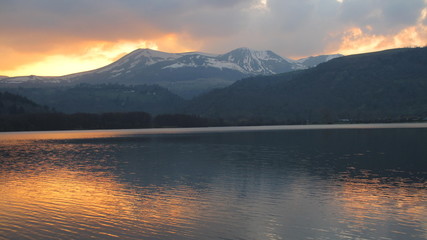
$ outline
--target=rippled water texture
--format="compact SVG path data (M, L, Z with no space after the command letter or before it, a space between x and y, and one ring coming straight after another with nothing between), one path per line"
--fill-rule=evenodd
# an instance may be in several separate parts
M427 127L422 124L387 129L382 125L340 126L336 129L305 127L279 127L200 129L187 129L61 132L47 133L18 133L0 134L0 239L249 239L423 239L427 239Z

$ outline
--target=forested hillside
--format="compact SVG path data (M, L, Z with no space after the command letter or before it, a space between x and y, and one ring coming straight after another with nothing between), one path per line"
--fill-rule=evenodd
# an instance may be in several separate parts
M75 113L79 112L92 113L115 112L129 112L142 111L152 114L173 113L182 107L184 100L164 88L154 85L148 85L128 86L116 84L100 84L96 85L86 84L80 84L73 87L49 87L27 88L11 88L7 91L12 91L17 94L27 97L35 102L43 104L53 108L60 112L67 113Z
M27 98L14 94L7 92L0 92L0 115L7 115L22 114L40 112L47 112L49 111L47 107L44 107L39 105L32 101Z

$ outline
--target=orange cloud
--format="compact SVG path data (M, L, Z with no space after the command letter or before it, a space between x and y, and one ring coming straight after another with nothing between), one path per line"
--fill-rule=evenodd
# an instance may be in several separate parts
M113 42L101 41L81 41L73 43L68 43L61 46L54 47L46 51L34 52L29 52L25 51L21 52L8 48L0 49L2 53L3 58L0 59L0 75L12 76L25 75L59 76L79 72L91 70L107 65L128 53L139 48L147 48L170 52L184 52L193 51L198 48L190 47L199 44L189 39L183 38L184 40L175 34L166 34L154 40L122 40Z
M177 53L182 52L189 52L199 50L202 45L202 43L194 40L189 37L175 34L171 33L172 34L167 34L161 38L157 39L156 40L156 44L158 45L158 49L162 51L169 52Z
M360 53L377 51L394 48L423 46L427 45L427 26L420 24L416 26L411 26L403 29L395 35L390 36L371 34L372 28L371 26L365 26L366 30L357 27L351 28L344 32L341 42L338 47L335 46L329 49L332 52L338 52L345 55L357 54Z

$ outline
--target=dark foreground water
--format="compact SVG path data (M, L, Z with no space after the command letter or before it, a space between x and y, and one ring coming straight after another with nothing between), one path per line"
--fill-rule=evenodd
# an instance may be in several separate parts
M247 240L300 239L427 239L427 124L405 125L358 125L278 127L186 129L17 133L0 134L0 239L209 239L243 239Z

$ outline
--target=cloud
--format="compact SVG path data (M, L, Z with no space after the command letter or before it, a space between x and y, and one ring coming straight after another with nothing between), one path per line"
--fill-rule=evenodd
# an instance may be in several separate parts
M19 71L20 66L40 61L49 56L59 55L76 57L80 55L87 57L94 49L104 46L106 52L119 54L113 49L120 49L127 44L130 52L132 46L144 46L143 42L160 50L174 52L190 50L223 53L242 46L260 49L269 49L288 57L298 57L342 51L347 53L378 50L388 46L399 47L415 43L426 45L425 31L427 10L427 2L423 0L285 0L166 0L159 1L145 0L73 0L1 0L0 5L0 54L5 57L0 62L0 73L4 74L6 69ZM406 38L403 33L410 34ZM4 59L14 59L9 62Z

